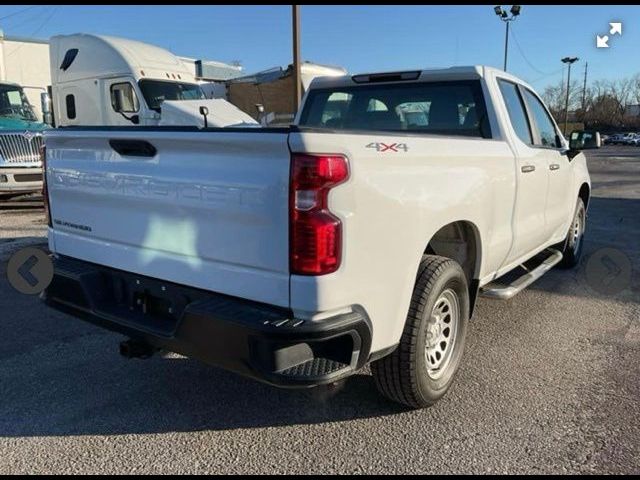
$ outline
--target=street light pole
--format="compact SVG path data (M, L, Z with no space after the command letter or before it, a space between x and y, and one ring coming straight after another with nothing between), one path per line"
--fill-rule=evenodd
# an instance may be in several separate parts
M293 70L294 92L294 116L297 112L301 101L302 94L301 81L300 39L300 9L299 5L292 5L292 30L293 36L292 40L293 46Z
M504 65L503 69L506 73L507 69L508 47L509 31L510 21L507 21L506 24L505 44L504 59Z
M565 57L560 60L564 63L568 65L568 72L566 92L565 109L564 132L565 137L567 133L568 117L569 98L570 84L570 79L571 65L580 59L577 57Z
M507 71L508 46L509 34L509 30L510 22L514 21L520 14L521 10L521 5L513 5L510 10L511 14L510 16L506 11L502 9L502 6L495 6L494 9L495 14L506 24L505 42L504 57L504 71Z

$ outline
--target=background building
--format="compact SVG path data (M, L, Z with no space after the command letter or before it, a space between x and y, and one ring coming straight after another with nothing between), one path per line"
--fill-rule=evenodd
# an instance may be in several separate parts
M280 123L287 124L292 121L295 113L294 100L294 81L292 64L285 69L278 67L254 74L233 79L227 82L227 99L233 104L259 121L264 114L270 117L268 123ZM313 79L320 76L342 76L347 74L347 70L341 67L322 65L304 61L301 65L301 83L305 92ZM262 107L263 113L258 110L258 104Z

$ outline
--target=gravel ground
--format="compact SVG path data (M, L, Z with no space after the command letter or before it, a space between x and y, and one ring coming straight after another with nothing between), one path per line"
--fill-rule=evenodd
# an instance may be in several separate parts
M438 473L640 473L640 169L640 149L607 146L589 157L594 186L583 264L573 272L554 270L509 302L480 300L470 331L462 368L453 389L432 409L411 412L380 399L367 370L336 388L293 391L277 390L176 355L159 356L145 361L125 361L116 353L120 337L46 308L34 297L17 294L8 284L5 274L7 256L18 247L45 242L42 209L29 199L0 207L0 315L4 332L0 338L0 473ZM585 271L591 255L605 247L619 249L632 265L633 275L625 290L615 295L598 293Z

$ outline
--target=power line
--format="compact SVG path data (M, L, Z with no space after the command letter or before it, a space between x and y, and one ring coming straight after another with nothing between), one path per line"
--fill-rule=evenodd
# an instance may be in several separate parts
M41 6L42 5L33 5L28 7L27 7L18 11L2 17L0 17L0 21L1 21L19 14L34 8Z
M529 66L531 68L539 74L542 75L549 76L553 74L554 73L550 73L544 72L535 67L529 60L524 53L524 52L520 45L518 40L513 31L511 28L510 35L513 39L515 42L519 52L520 53L522 57Z
M528 82L532 84L539 82L539 81L549 77L552 76L554 76L564 72L564 67L560 69L555 71L548 74L543 75L531 81Z
M39 12L32 14L34 15L27 16L27 18L20 22L16 24L11 25L10 30L15 31L18 29L43 17L47 14L48 10L45 5L39 5L40 7L44 7L43 9L38 11Z
M50 15L44 21L30 36L34 36L42 30L46 24L50 21L57 11L59 7L57 6L55 7L54 7Z
M57 11L59 7L55 6L51 11L50 15L41 23L39 27L30 34L29 37L33 37L34 36L42 30L46 24L50 21ZM24 45L24 43L14 50L7 54L7 57L11 56L18 52Z

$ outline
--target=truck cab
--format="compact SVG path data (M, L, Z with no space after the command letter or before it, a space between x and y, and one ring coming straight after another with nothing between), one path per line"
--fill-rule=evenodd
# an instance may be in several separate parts
M50 43L50 61L54 117L56 126L90 125L129 126L135 125L146 126L158 125L162 103L166 100L193 100L204 99L204 95L194 76L176 56L161 48L141 42L115 37L83 34L52 36Z
M42 187L42 165L40 157L40 149L42 145L42 131L48 127L38 120L31 104L29 103L22 87L18 84L2 82L0 86L0 199L40 191Z

